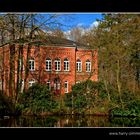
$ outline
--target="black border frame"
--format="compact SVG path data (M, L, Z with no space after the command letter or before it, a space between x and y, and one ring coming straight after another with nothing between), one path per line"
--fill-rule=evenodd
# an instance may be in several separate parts
M87 0L33 0L23 1L17 0L19 1L11 0L0 0L0 11L3 12L85 12L101 12L99 13L106 12L134 12L138 12L140 11L139 2L138 0ZM52 140L54 138L61 139L76 139L74 138L81 139L93 139L106 136L127 136L133 136L138 134L136 134L137 132L140 136L140 129L138 128L107 128L88 128L84 127L86 128L0 128L0 133L4 138L4 139L8 137L8 138L21 139L25 139L29 138L32 139L36 138L36 136L43 139L48 139L49 136Z
M3 12L43 12L136 12L140 11L139 5L139 1L137 0L24 0L26 1L20 0L0 0L0 11Z

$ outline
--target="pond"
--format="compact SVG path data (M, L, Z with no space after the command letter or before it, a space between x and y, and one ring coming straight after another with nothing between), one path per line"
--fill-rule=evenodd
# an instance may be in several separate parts
M10 118L0 119L0 127L140 127L140 118L134 118L120 117L116 117L110 118L106 116L71 116L73 115L69 116L68 115L66 116L53 116L41 117L23 116L16 118Z

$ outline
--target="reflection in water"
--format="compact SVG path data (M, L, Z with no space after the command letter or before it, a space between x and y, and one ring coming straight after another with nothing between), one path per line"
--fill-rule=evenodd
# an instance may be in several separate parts
M6 119L1 119L0 122L0 127L140 127L140 118L120 118L122 117L116 118L103 117L91 116L56 116L38 117L33 117L30 116L26 117L22 117Z

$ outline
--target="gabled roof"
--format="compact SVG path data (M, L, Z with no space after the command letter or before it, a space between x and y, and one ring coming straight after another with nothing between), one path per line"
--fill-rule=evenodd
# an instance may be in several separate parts
M41 45L54 45L58 46L56 45L60 46L58 45L65 46L69 46L76 47L74 46L81 47L85 47L85 48L89 46L82 44L81 43L70 40L63 38L61 38L53 36L47 36L45 39L41 40L36 40L31 43L37 43Z
M22 38L22 40L20 39L21 40L18 39L5 44L6 46L6 44L10 44L11 42L11 44L15 43L13 44L18 43L22 43L20 44L26 43L36 45L52 45L56 46L60 47L58 46L62 46L66 47L66 46L70 47L74 47L86 49L87 49L91 48L87 45L82 44L78 42L74 42L74 41L63 38L61 38L54 36L48 36L44 39L32 39L32 40L31 42L28 38L23 40ZM1 47L3 46L5 45L1 45Z

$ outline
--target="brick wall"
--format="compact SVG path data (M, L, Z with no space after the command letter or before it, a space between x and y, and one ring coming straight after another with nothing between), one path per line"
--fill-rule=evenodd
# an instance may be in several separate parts
M25 86L27 90L28 86L28 82L33 79L37 82L47 84L48 79L51 83L51 86L55 85L54 84L54 80L59 77L61 86L60 90L61 94L64 94L64 85L65 81L68 81L68 91L71 91L71 87L78 81L80 82L81 81L89 79L96 81L98 80L98 63L97 54L98 56L97 50L90 50L81 48L75 49L75 47L53 46L54 45L48 46L32 46L24 45L22 55L23 53L23 61L24 69L23 69L21 78L26 81ZM1 57L0 63L1 65L0 70L1 68L0 75L0 80L2 80L2 73L4 76L4 90L7 95L9 95L10 65L10 47L11 46L7 45L5 46L0 48L0 59ZM30 48L30 53L29 51L30 56L29 59L31 58L35 60L35 70L33 71L29 71L29 73L25 75L25 70L27 66L26 64L27 60L27 51L29 46ZM18 55L19 45L15 45L15 58L14 56L15 71L13 72L15 80L14 90L16 91L16 87L17 79L18 76L17 73ZM56 72L55 69L55 64L54 62L57 57L61 60L61 71ZM47 70L46 72L46 58L50 58L52 61L52 71L48 72ZM76 72L76 62L79 58L80 59L82 63L82 72ZM64 71L64 60L66 57L69 61L69 67L70 65L69 71ZM91 72L86 72L86 61L90 59L91 65ZM4 49L4 67L3 64L3 51ZM1 70L4 69L4 72Z

